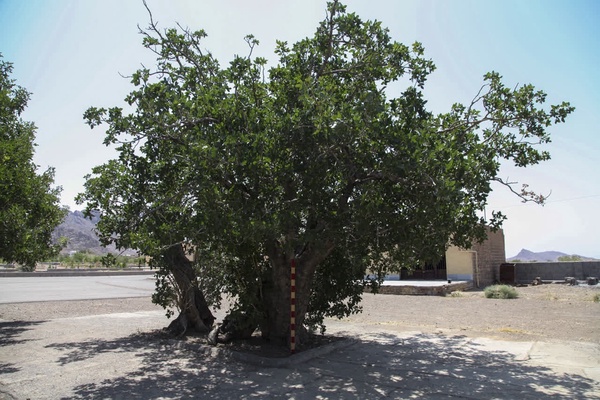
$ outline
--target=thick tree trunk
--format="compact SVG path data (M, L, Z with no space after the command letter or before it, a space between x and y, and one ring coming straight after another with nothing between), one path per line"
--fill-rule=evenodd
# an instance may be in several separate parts
M208 332L214 323L215 318L212 314L201 290L199 289L197 279L191 261L188 260L182 245L177 245L168 249L165 255L165 260L169 265L181 297L179 306L180 310L179 316L170 324L168 329L174 334L181 336L190 328L194 329L199 332Z
M264 318L260 325L262 336L266 339L270 340L282 346L289 342L290 330L290 268L286 254L282 252L276 255L270 256L271 266L271 273L262 284L262 295L264 314Z
M263 304L265 311L265 317L261 324L261 330L263 337L267 338L274 342L282 345L289 344L290 338L290 311L291 287L290 283L291 277L291 261L294 256L286 253L274 246L269 249L269 256L272 268L271 279L263 284ZM307 333L303 323L308 310L311 288L317 266L331 253L334 245L326 245L317 249L306 249L296 260L296 299L295 304L296 314L296 346L300 346Z

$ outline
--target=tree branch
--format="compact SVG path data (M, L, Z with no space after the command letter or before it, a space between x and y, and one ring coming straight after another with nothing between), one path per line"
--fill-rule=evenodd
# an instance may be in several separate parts
M538 194L532 191L528 190L529 185L523 183L520 191L515 190L513 186L519 182L509 182L508 179L506 181L499 177L495 177L491 180L501 184L506 187L514 194L521 199L523 203L532 202L537 204L544 205L545 201L551 196L551 192L546 195Z

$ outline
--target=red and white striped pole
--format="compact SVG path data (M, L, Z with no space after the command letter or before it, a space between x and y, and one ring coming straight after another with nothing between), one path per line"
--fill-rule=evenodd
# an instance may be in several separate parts
M291 354L295 354L296 342L296 262L295 258L292 258L291 263L290 288L290 350Z

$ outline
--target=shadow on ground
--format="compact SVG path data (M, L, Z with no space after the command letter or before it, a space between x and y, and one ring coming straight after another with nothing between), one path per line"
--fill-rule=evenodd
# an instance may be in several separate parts
M29 341L33 339L26 339L20 337L25 332L33 329L38 325L43 323L46 321L2 321L0 324L0 348L6 348L9 346L21 344ZM20 371L19 367L12 363L0 363L0 376L4 374L14 373ZM4 394L0 390L0 400Z
M422 334L405 338L382 333L358 339L354 345L288 368L259 367L237 361L226 352L215 352L213 348L202 344L160 339L139 334L117 340L52 344L48 346L61 351L62 355L56 360L61 365L93 359L103 353L131 353L128 357L138 357L141 365L138 369L118 377L73 387L73 398L120 398L137 399L160 398L217 398L224 399L263 398L288 398L303 399L326 398L345 399L410 398L445 398L452 397L482 399L497 398L538 398L569 399L588 398L591 393L598 394L598 383L578 375L558 374L546 367L534 367L515 360L514 354L498 351L492 353L465 337Z
M30 330L34 329L38 325L43 323L47 321L0 321L0 347L14 345L23 343L32 339L24 339L20 337L24 332Z

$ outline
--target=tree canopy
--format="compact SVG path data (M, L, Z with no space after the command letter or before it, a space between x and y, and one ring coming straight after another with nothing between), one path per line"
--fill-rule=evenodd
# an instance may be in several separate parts
M486 225L498 228L504 217L495 212L488 221L482 216L493 181L501 182L526 201L544 201L526 187L516 188L499 178L500 160L509 160L522 168L549 159L549 154L536 146L551 141L547 128L562 121L574 109L567 103L543 107L547 95L530 85L507 88L497 72L486 73L481 90L468 105L456 104L446 113L435 114L427 109L423 91L428 75L436 68L419 43L408 46L395 41L379 21L365 21L335 0L313 36L294 43L277 42L277 63L269 68L268 60L252 55L258 39L247 35L248 55L235 57L224 67L202 45L206 32L180 28L160 30L150 15L150 28L141 31L144 46L156 55L156 66L138 70L130 77L134 88L125 100L133 111L125 112L122 107L88 109L84 116L91 127L107 123L105 145L118 144L119 157L93 169L79 200L87 203L87 211L99 210L102 241L136 249L153 257L153 264L161 270L155 302L166 303L174 291L167 276L177 270L176 254L193 248L195 281L210 305L218 304L222 293L235 299L230 314L269 337L283 339L289 334L290 261L296 259L296 312L299 328L319 326L325 317L343 317L357 311L365 285L377 286L378 280L364 282L367 270L381 278L387 273L439 258L450 243L465 247L485 237ZM393 83L406 85L400 93L387 88Z
M35 267L35 263L53 255L59 248L52 244L51 234L64 217L64 213L59 204L60 187L54 187L54 168L49 168L40 174L37 173L38 168L33 161L35 133L37 127L31 122L24 121L19 117L25 109L30 95L24 88L18 86L10 77L13 64L3 61L0 53L0 258L7 262L17 262L30 270Z

